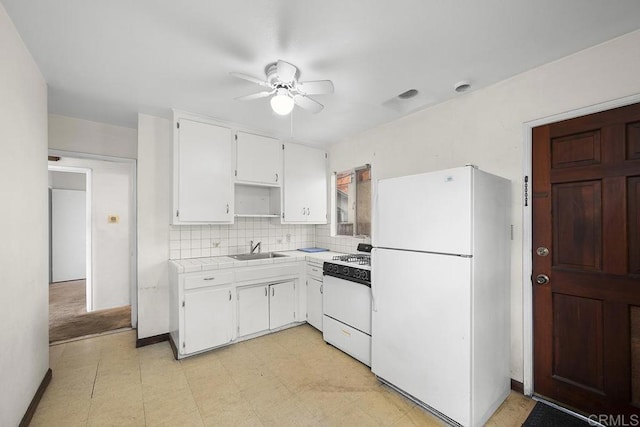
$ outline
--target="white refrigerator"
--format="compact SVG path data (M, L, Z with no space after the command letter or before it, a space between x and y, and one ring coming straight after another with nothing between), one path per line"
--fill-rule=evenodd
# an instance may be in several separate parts
M453 423L468 426L482 426L510 392L510 311L509 307L510 245L510 184L507 180L468 166L435 172L382 180L378 181L374 205L372 267L372 371L382 380Z

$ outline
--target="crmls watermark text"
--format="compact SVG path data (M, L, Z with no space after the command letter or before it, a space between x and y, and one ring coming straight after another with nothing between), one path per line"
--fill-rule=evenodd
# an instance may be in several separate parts
M588 416L589 424L594 426L598 424L598 423L604 425L611 427L629 427L640 426L640 415L635 414L624 416L626 415L598 414L592 414Z

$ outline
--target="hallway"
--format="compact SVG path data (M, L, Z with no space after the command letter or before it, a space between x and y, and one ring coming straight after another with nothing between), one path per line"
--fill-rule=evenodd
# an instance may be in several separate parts
M65 282L52 283L49 287L49 343L57 342L119 329L131 327L131 306L126 306L86 313L86 284L85 279Z

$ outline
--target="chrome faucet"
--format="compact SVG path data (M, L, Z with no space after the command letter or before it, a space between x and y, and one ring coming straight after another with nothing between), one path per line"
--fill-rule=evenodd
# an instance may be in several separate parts
M261 241L257 242L254 247L253 240L251 240L250 243L250 253L252 254L257 250L259 254L261 251Z

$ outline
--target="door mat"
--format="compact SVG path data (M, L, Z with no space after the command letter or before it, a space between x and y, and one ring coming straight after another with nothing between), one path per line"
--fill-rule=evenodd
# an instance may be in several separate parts
M541 402L537 402L532 411L523 424L523 427L583 427L590 426L590 424L581 419L556 409L551 406Z

